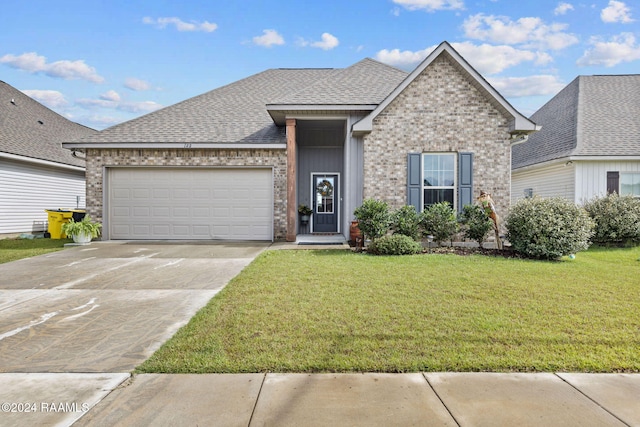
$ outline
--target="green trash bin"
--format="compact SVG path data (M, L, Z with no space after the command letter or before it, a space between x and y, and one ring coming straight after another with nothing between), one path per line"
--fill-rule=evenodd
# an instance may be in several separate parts
M50 238L53 239L61 239L66 238L66 234L62 233L62 225L67 222L72 218L73 214L72 210L54 209L48 209L44 211L48 213L48 226L47 230Z

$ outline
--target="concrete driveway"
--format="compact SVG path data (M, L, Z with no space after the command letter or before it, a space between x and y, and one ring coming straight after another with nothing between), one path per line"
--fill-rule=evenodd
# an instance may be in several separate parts
M0 265L0 372L33 373L121 373L130 371L147 358L169 338L270 243L154 242L95 242L90 245L70 248L51 254Z

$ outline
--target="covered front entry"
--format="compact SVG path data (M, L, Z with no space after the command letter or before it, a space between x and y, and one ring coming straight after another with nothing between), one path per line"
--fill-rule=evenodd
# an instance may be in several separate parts
M164 239L173 240L190 239L205 240L209 239L232 240L273 240L273 171L269 168L253 168L249 167L223 168L157 167L130 167L126 168L108 168L108 194L107 239Z
M298 223L297 235L342 233L341 221L344 217L342 198L345 192L343 191L345 182L341 179L344 175L344 144L346 133L346 122L342 120L298 120L296 126L297 145L296 198L296 205L305 205L311 208L313 212L310 221L306 224Z
M311 181L313 185L312 192L313 207L312 228L312 233L337 233L339 221L339 174L335 173L313 173Z

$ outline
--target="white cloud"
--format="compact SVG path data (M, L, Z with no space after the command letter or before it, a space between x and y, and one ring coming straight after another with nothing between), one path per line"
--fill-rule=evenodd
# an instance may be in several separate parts
M114 101L105 99L89 99L83 98L76 100L76 104L86 108L91 108L95 107L106 108L117 109L118 103Z
M162 105L157 103L153 101L142 101L140 102L125 102L119 103L117 109L123 111L134 113L146 113L154 111L159 109L163 107Z
M409 10L419 10L423 9L429 12L433 12L437 10L455 10L464 9L464 0L393 0L393 2L400 5Z
M562 2L558 4L558 5L554 10L554 15L562 15L566 14L569 10L574 10L574 6L571 4Z
M162 105L152 101L143 101L139 102L123 101L118 93L112 90L111 90L99 96L99 99L89 99L85 98L76 100L76 104L89 109L98 108L110 109L133 113L147 113L162 108Z
M608 23L630 23L635 21L631 18L630 9L624 2L614 0L610 0L607 7L601 11L601 18L603 22Z
M485 15L481 13L472 16L465 20L463 27L466 37L484 41L513 45L519 44L529 48L560 50L575 44L580 40L574 35L564 31L568 25L555 23L547 25L540 18L532 17L524 17L514 21L507 17L503 16Z
M339 45L339 41L336 37L329 33L323 33L321 37L321 41L311 43L311 46L323 49L324 50L331 50Z
M631 33L623 33L619 35L612 37L609 41L605 41L598 37L592 37L590 41L592 48L586 51L582 57L577 62L577 66L587 66L602 65L606 67L612 67L620 63L634 61L640 59L640 47L636 42L634 35Z
M218 28L217 24L206 21L202 22L195 21L187 22L183 21L179 18L175 17L161 17L156 19L149 17L144 17L142 21L145 24L154 25L158 28L163 29L170 25L174 25L177 31L184 32L195 32L199 31L204 32L213 32Z
M549 75L532 75L534 76L523 77L489 78L488 81L499 93L508 98L512 98L532 96L553 95L557 93L565 87L565 84L558 80L557 76Z
M23 90L22 92L44 105L52 109L64 107L68 105L68 103L63 94L57 91L51 90Z
M117 92L113 90L109 90L109 91L101 95L100 94L100 99L109 101L118 102L122 99L121 98L120 96Z
M151 85L147 82L143 80L135 78L127 78L124 83L124 86L129 89L136 91L145 91L150 89Z
M284 38L275 30L271 29L262 30L264 35L260 36L253 37L254 44L261 46L267 47L271 47L274 45L281 45L285 44Z
M102 83L105 79L96 73L95 68L89 66L82 60L77 60L73 61L65 60L47 63L46 57L39 55L35 52L29 52L18 56L7 54L0 58L0 63L4 63L11 67L32 73L43 73L51 77L69 80L86 80L95 83Z
M512 67L524 62L532 62L538 65L545 65L553 60L548 54L541 52L536 52L525 50L520 50L513 47L504 45L496 46L486 44L478 45L468 42L461 43L452 43L452 47L457 51L480 73L484 75L497 74L508 68ZM437 46L431 46L426 49L418 51L400 51L399 49L389 50L384 49L378 52L376 57L379 61L402 68L412 68L427 57Z

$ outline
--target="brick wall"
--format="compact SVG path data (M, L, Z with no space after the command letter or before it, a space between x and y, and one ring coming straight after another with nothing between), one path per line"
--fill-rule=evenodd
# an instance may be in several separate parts
M104 167L121 166L264 166L273 167L274 173L274 236L275 240L284 239L286 232L286 154L285 150L202 150L174 149L164 150L142 149L88 149L87 154L86 170L87 202L87 212L98 221L103 221L103 175Z
M492 194L499 215L505 216L510 203L510 150L507 118L501 115L475 87L453 66L452 61L447 55L440 55L393 101L374 119L372 132L365 137L364 170L364 197L384 200L394 208L407 204L407 153L412 152L474 152L473 190L475 199L482 189Z

